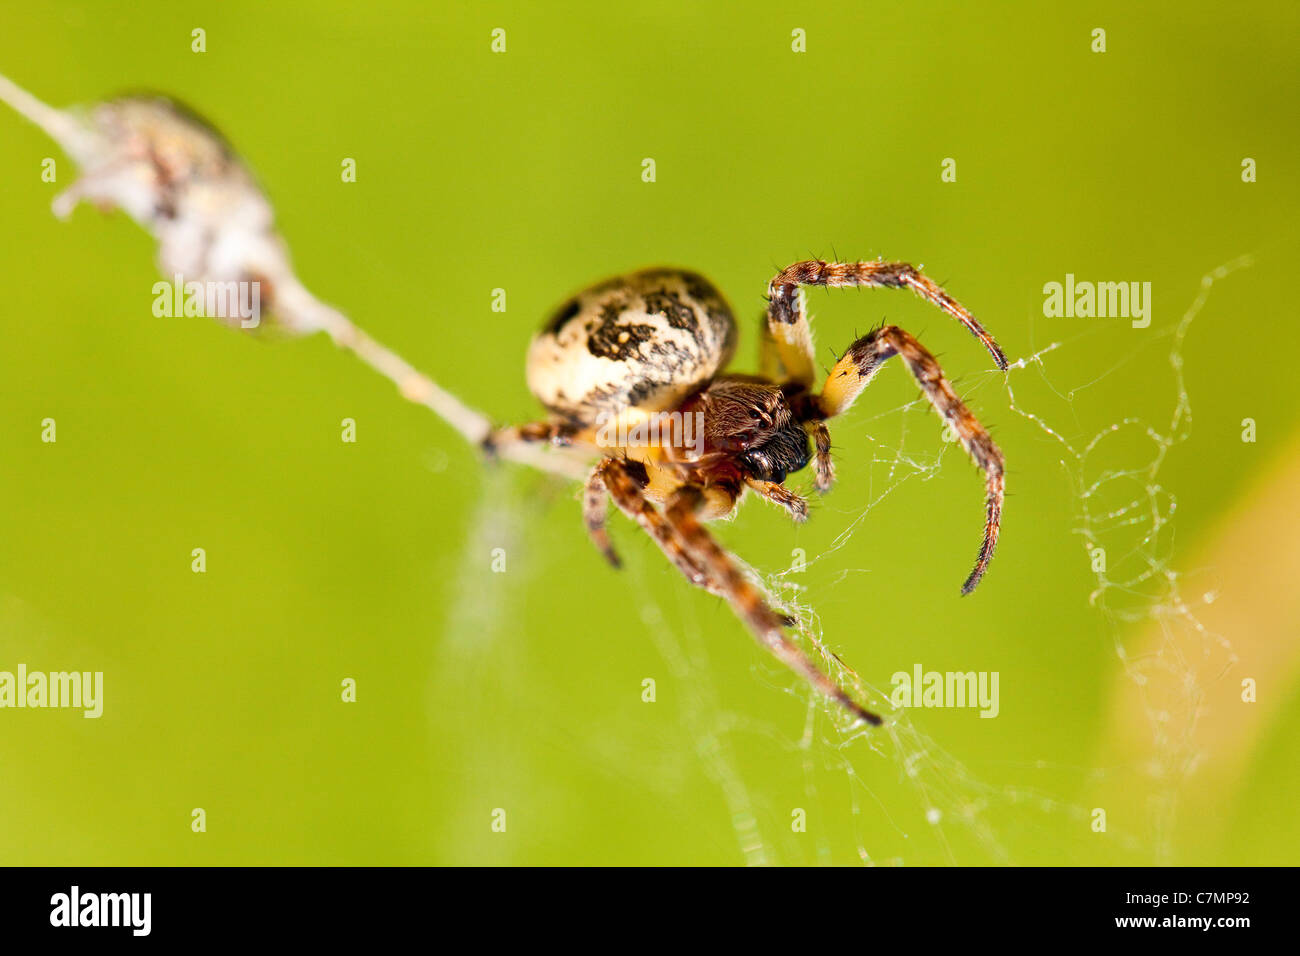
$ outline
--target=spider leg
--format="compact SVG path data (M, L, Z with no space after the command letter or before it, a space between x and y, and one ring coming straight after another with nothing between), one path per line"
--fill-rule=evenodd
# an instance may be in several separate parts
M566 478L581 480L587 476L591 453L582 453L579 428L560 421L543 421L492 429L481 441L481 449L491 459L507 458L527 463L537 468ZM542 445L551 445L550 449L538 447ZM578 456L584 454L585 461Z
M747 479L746 484L756 493L782 507L789 512L794 521L801 523L808 519L808 506L806 500L783 485L776 482L757 479Z
M785 368L768 317L764 314L760 316L759 329L758 374L764 378L773 381L781 381L788 378L788 374Z
M484 440L482 445L490 451L505 444L514 442L529 443L549 443L560 446L566 446L577 432L575 427L561 421L550 420L533 422L493 429Z
M824 494L830 489L834 481L834 468L830 453L831 449L831 440L829 430L823 421L818 420L809 423L808 427L814 439L815 453L813 465L815 476L815 486L817 491Z
M675 530L644 493L643 472L638 473L639 464L606 457L597 464L587 482L584 504L584 512L588 530L597 546L616 568L620 566L605 529L606 490L621 511L638 524L659 546L664 553L691 583L720 596L721 591L705 570L684 547Z
M808 681L816 690L839 703L857 717L876 726L882 722L880 717L859 705L848 693L821 671L782 631L783 617L769 607L760 591L746 578L737 565L698 520L697 514L705 502L703 489L695 485L684 485L671 494L664 515L692 554L722 588L723 594L760 643L785 665Z
M909 333L897 327L886 326L856 341L833 368L817 401L823 415L827 418L843 413L869 383L884 362L896 355L901 356L932 405L953 430L965 450L986 475L986 520L983 541L974 567L962 587L962 594L969 594L977 585L987 569L997 543L1005 491L1005 466L1002 453L985 429L960 399L945 377L936 359Z
M810 260L792 264L772 279L768 289L768 325L782 364L786 367L790 381L811 388L814 380L814 350L802 290L806 286L844 287L909 288L922 298L956 319L983 343L999 369L1007 369L1005 354L973 315L924 274L907 263L884 261L844 263Z
M593 542L614 568L621 568L621 561L613 546L605 526L608 508L608 495L605 472L607 462L613 459L602 459L592 471L584 487L583 508L584 523Z

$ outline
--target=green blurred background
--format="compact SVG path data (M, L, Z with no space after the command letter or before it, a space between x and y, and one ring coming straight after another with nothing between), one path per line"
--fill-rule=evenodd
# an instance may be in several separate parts
M918 301L894 292L811 294L821 356L885 319L908 327L938 353L977 414L993 427L1010 465L1010 493L1001 550L982 589L962 600L957 590L978 542L980 484L923 408L902 368L889 368L836 431L840 483L797 530L773 509L753 504L719 534L761 571L826 554L795 579L828 644L875 687L916 663L935 670L998 670L1002 712L917 711L893 732L846 741L713 597L691 591L620 517L613 532L628 561L623 574L608 569L585 538L573 490L514 468L492 470L425 411L322 338L268 345L198 319L154 319L152 241L124 217L84 208L61 224L48 212L74 169L36 128L0 109L0 667L105 672L105 716L86 721L76 711L0 710L0 862L7 864L946 863L1296 863L1300 826L1294 813L1300 752L1293 596L1251 601L1273 629L1226 618L1221 629L1241 660L1138 595L1131 621L1088 602L1096 583L1078 533L1081 483L1150 459L1140 440L1099 462L1063 464L1062 446L1011 406L1039 417L1074 445L1129 417L1166 427L1177 399L1169 335L1199 290L1202 275L1244 253L1255 263L1215 285L1183 349L1195 426L1150 480L1178 497L1155 553L1195 579L1192 597L1252 571L1245 552L1215 548L1254 506L1268 527L1296 529L1295 497L1259 506L1300 425L1291 358L1300 345L1289 289L1297 253L1296 4L1097 4L1077 13L1036 4L9 3L0 32L0 71L54 105L87 103L126 89L157 88L185 100L221 128L259 174L302 276L324 298L473 404L505 422L537 413L523 382L523 356L532 329L565 294L608 274L668 261L708 273L730 296L742 322L741 365L754 367L754 321L770 274L792 260L883 256L919 262L986 323L1013 359L1062 343L1005 381L961 329ZM1115 648L1140 657L1152 628L1165 637L1157 658L1204 654L1184 695L1213 728L1244 706L1259 716L1227 740L1193 739L1201 769L1186 783L1152 774L1161 743L1160 708L1142 706ZM1151 281L1153 325L1042 316L1042 284L1079 279ZM1260 703L1238 701L1241 677L1260 681ZM40 181L40 160L59 158L59 184ZM191 549L207 549L207 574L191 573ZM40 442L40 421L56 418L57 444ZM358 182L340 182L340 161L357 159ZM191 29L207 30L207 53L190 52ZM358 702L340 702L340 681L357 680ZM354 418L357 444L340 442L340 420ZM1243 157L1258 162L1258 182L1240 180ZM491 311L492 289L507 289L508 312ZM1091 30L1106 29L1107 52L1091 53ZM489 51L493 28L505 28L507 52ZM1241 421L1258 420L1258 442L1243 443ZM191 809L207 811L207 832L191 832ZM887 491L840 549L824 554ZM806 30L807 53L792 53L791 30ZM640 179L643 157L655 158L658 181ZM954 158L957 181L940 182L940 162ZM493 548L505 548L506 573L492 573ZM807 833L792 832L792 811L807 811ZM1109 827L1093 833L1093 807L1104 807ZM645 678L657 680L657 702L641 700ZM507 814L505 833L490 829L495 808Z

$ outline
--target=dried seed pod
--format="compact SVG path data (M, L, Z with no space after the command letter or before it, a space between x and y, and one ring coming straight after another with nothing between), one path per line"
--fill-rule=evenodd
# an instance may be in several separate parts
M100 103L81 113L51 110L5 81L0 94L54 137L81 166L79 179L53 201L53 211L64 219L84 200L104 210L121 209L158 240L158 265L164 276L214 292L238 282L254 288L259 308L270 314L274 328L297 335L327 330L337 338L348 333L349 324L340 314L316 300L293 274L285 244L275 230L273 209L257 182L222 136L194 112L161 95L134 95ZM213 317L248 328L262 325L220 309Z

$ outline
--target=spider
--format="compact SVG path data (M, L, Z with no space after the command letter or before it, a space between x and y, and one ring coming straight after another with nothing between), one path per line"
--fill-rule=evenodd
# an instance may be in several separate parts
M713 283L693 272L668 268L646 269L589 287L560 305L531 343L526 364L528 386L549 413L547 420L496 430L484 442L490 453L512 443L547 442L599 457L586 482L582 505L586 531L612 566L621 564L605 527L609 500L643 529L691 583L725 599L765 648L819 691L871 725L882 721L824 673L783 631L794 621L774 610L703 523L732 516L748 491L782 506L797 523L807 519L807 501L784 485L787 476L812 463L818 493L828 492L834 477L827 420L847 411L886 360L900 355L930 401L986 477L986 514L982 544L961 592L969 595L987 571L998 537L1005 492L1003 453L951 387L934 356L904 329L887 324L852 343L816 390L813 343L802 290L807 286L908 288L959 321L985 345L1000 370L1008 366L1003 352L974 316L919 270L903 262L829 262L813 260L793 264L771 279L761 345L761 375L724 373L735 347L736 326L731 309Z

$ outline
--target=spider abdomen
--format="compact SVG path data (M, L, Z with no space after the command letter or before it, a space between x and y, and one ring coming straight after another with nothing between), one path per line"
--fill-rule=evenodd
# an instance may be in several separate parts
M532 342L527 359L527 380L530 390L553 413L575 423L589 424L633 410L654 411L671 409L718 374L728 362L735 347L735 320L723 296L707 279L687 271L661 268L641 271L589 287L561 304Z

